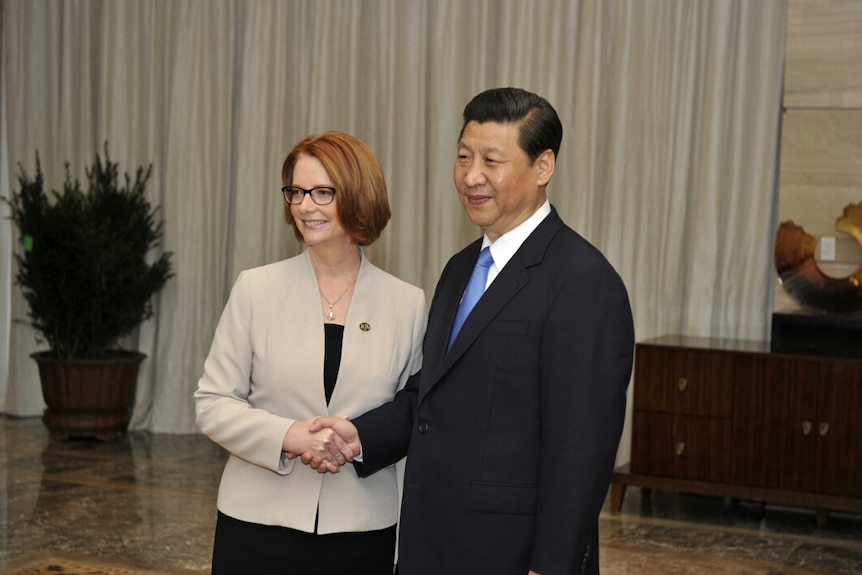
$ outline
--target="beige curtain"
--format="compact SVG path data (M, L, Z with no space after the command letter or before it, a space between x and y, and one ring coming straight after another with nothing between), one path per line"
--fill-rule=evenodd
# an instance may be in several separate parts
M176 276L158 298L157 315L129 342L148 354L140 379L132 427L170 433L194 432L192 394L230 286L240 270L293 255L301 249L282 220L279 194L281 161L291 146L306 134L336 128L356 134L374 149L386 171L394 218L369 255L378 265L432 293L438 275L449 256L480 233L463 214L450 179L462 108L478 90L510 84L541 93L555 105L565 125L564 142L549 196L567 222L605 252L629 286L640 340L664 333L766 339L772 276L771 251L785 30L786 0L580 0L139 0L124 2L89 0L3 0L1 194L11 190L17 161L31 172L38 149L48 182L59 186L64 160L77 167L89 163L106 140L122 170L153 162L155 172L148 191L166 219L165 249L175 251ZM25 306L11 279L15 232L4 218L0 224L0 412L19 415L39 414L42 406L35 366L27 355L38 348L31 330L11 320L26 316ZM628 459L628 431L619 458Z

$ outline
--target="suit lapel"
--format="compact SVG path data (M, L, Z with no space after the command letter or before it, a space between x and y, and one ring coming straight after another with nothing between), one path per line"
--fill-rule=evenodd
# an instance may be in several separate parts
M426 361L423 367L423 381L428 383L420 393L420 400L448 371L514 296L529 283L528 268L541 264L549 242L563 224L556 211L553 207L551 212L524 242L477 303L463 325L450 350L446 352L448 338L461 297L477 260L481 244L481 238L453 257L449 274L439 282L437 290L441 292L438 305L432 307L428 332L432 337L426 353Z
M439 365L439 361L446 355L446 347L451 329L460 301L478 257L482 243L479 239L454 256L450 261L443 276L438 283L432 307L433 312L429 317L427 344L424 355L435 360L435 364Z

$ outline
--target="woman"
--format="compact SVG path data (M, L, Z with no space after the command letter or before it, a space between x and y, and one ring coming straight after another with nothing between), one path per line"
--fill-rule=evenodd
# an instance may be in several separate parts
M291 455L321 449L322 438L307 431L313 417L325 414L353 417L391 399L420 366L426 315L424 292L373 266L360 248L376 240L391 217L384 177L375 156L364 143L345 133L329 132L303 139L284 160L282 174L285 218L308 248L296 257L240 273L219 323L195 395L197 423L202 432L231 453L220 483L212 574L286 573L391 574L394 561L396 524L400 498L400 464L366 479L359 479L350 464L336 473L320 474Z

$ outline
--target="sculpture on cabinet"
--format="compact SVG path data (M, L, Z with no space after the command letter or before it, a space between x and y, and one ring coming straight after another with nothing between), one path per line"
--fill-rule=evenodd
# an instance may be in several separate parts
M777 232L775 247L775 263L781 284L793 300L805 309L820 314L834 314L845 315L862 314L862 264L848 277L840 278L830 277L821 271L814 257L817 241L800 226L791 221L781 222ZM855 204L850 204L845 207L842 214L836 221L836 230L850 234L862 246L862 202Z

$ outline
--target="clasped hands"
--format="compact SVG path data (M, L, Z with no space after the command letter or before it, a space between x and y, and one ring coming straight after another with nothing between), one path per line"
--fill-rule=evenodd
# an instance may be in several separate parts
M347 418L331 416L322 416L308 420L295 422L284 437L282 449L290 459L300 457L301 461L321 473L337 473L342 465L351 461L361 453L361 446L356 428Z

